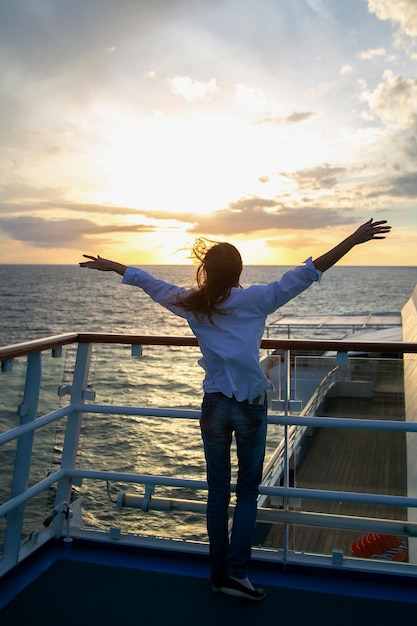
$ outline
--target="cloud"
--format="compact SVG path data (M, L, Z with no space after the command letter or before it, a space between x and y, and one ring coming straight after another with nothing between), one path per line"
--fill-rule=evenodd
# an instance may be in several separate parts
M235 101L245 107L249 113L256 114L262 114L267 112L270 108L270 102L265 94L262 90L253 88L241 83L235 85Z
M391 179L388 183L390 187L389 193L393 196L415 198L417 195L417 171L413 171Z
M86 219L63 219L47 220L39 217L27 216L20 216L8 218L0 218L0 230L11 239L23 242L37 248L80 248L86 244L91 245L89 238L98 235L115 233L150 232L155 230L153 226L143 225L99 225Z
M390 70L385 70L382 80L373 91L366 91L361 94L360 99L368 104L370 111L374 118L379 118L386 128L386 141L391 144L391 153L394 146L398 148L402 154L409 158L417 158L417 143L416 139L417 127L417 78L404 79L401 75L396 75Z
M307 93L309 97L321 97L325 96L336 89L338 86L338 82L320 82L315 85L307 89Z
M247 210L253 210L257 211L266 209L267 208L271 208L277 205L277 202L274 200L253 196L241 198L229 204L229 209L234 212L243 212Z
M375 49L370 49L358 52L356 55L357 58L364 60L373 60L376 58L382 57L386 55L386 51L385 48L379 48Z
M23 201L27 202L51 200L59 196L63 196L66 191L65 189L56 187L48 187L44 186L40 187L35 187L26 183L21 180L14 179L0 184L0 203L6 203L11 201L16 202Z
M306 111L296 111L288 115L283 114L283 106L267 96L263 90L250 87L244 84L240 83L235 85L235 99L236 103L243 106L249 114L260 116L253 124L271 124L283 126L300 123L316 115L316 112Z
M19 214L31 214L39 212L55 212L64 210L90 214L127 216L132 215L142 215L145 213L136 209L110 204L94 204L90 203L86 204L63 201L39 201L11 202L2 202L0 198L0 214L6 215Z
M417 79L413 78L405 80L399 75L395 76L392 70L385 70L382 81L373 92L369 93L366 99L369 105L369 108L385 122L401 127L415 127L417 111Z
M391 0L368 0L369 11L376 14L377 17L382 20L389 20L395 24L397 24L400 32L412 37L417 37L417 5L415 0L401 0L394 2Z
M211 98L216 93L220 91L216 84L216 80L212 79L206 82L194 80L187 76L177 76L168 80L168 82L174 95L179 95L189 102L200 100L206 100Z
M257 197L247 197L230 204L227 209L220 210L208 215L198 216L193 226L189 232L201 234L220 235L235 235L242 234L246 235L265 230L302 230L321 229L329 226L351 224L357 219L349 216L350 210L346 209L344 213L337 209L321 209L315 206L311 206L299 208L290 208L279 204L275 201Z
M312 168L308 168L290 173L281 173L281 175L294 180L300 188L321 189L329 189L336 186L341 176L346 173L346 169L344 167L334 166L328 164L324 164Z
M279 117L274 117L268 114L262 118L257 120L254 124L272 124L280 126L286 126L300 123L313 117L317 114L313 112L295 112L287 116Z
M365 92L362 96L362 100L367 102L371 111L377 115L383 122L402 128L416 129L417 113L417 79L413 78L405 80L400 75L396 75L390 70L385 70L383 77L383 81L372 91Z

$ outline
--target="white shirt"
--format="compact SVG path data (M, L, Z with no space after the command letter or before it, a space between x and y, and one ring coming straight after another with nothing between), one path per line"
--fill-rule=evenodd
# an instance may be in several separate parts
M320 281L321 273L314 265L311 258L306 261L305 265L286 272L279 281L275 281L266 285L253 285L245 289L239 288L232 288L230 296L222 305L227 314L214 314L213 319L214 325L207 321L199 322L194 315L173 304L178 295L183 296L190 291L156 278L144 270L128 267L123 277L123 283L139 287L145 291L153 300L162 305L175 314L186 319L191 329L198 340L202 356L199 363L205 372L203 386L204 392L221 392L229 397L233 396L240 401L253 399L266 389L273 387L264 374L259 363L259 351L267 316L275 311L307 288L315 281Z

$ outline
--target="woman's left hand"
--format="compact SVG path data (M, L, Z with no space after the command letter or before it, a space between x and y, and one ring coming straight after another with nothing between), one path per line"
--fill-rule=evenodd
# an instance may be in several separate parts
M372 218L370 220L363 224L351 235L356 244L363 243L373 239L385 239L384 234L390 233L391 226L387 225L387 221L383 220L374 222Z

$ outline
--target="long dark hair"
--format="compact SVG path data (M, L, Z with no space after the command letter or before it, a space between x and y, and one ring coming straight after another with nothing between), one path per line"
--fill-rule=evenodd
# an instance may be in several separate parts
M199 263L196 273L197 288L179 301L176 304L186 311L192 312L198 320L202 321L206 318L213 324L213 314L227 314L222 305L230 295L232 287L237 286L242 269L242 260L239 251L231 244L224 242L214 242L203 238L196 240L192 250L192 258Z

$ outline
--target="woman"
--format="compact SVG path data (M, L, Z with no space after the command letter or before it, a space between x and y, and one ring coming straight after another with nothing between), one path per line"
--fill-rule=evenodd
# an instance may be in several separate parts
M207 468L208 491L207 512L207 527L210 545L212 590L257 601L264 598L266 594L262 588L254 588L246 574L251 555L252 538L256 520L258 488L261 480L265 448L267 420L267 403L266 392L272 385L265 376L259 364L259 350L267 316L306 289L356 245L375 239L383 239L390 229L385 220L375 222L371 219L331 250L313 261L309 258L303 266L286 272L280 280L266 285L254 285L244 290L238 285L243 263L238 251L232 244L221 242L208 246L205 240L198 240L192 251L199 264L197 271L197 288L188 290L157 279L144 271L99 257L84 255L89 261L82 262L79 266L104 271L113 271L123 276L123 283L140 287L156 301L175 314L185 318L198 340L202 355L199 362L205 372L203 384L204 393L200 423ZM236 503L230 540L228 530L228 509L230 498L230 450L233 431L236 439L238 462L238 474L236 488Z

